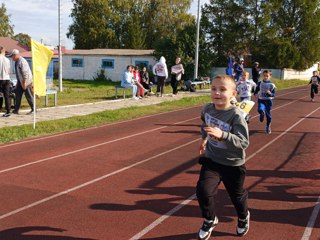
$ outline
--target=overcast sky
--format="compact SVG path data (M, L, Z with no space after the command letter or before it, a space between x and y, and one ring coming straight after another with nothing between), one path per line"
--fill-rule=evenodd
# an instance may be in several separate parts
M58 35L58 0L0 0L0 4L5 3L7 13L10 17L11 22L14 26L14 34L22 33L26 33L34 39L47 45L57 46L59 42ZM71 40L67 39L66 34L68 31L68 26L73 22L69 16L73 7L72 0L61 0L61 20L62 24L61 31L61 44L64 45L69 49L73 49L73 44ZM190 12L196 15L198 0L193 0ZM202 5L210 0L200 0Z

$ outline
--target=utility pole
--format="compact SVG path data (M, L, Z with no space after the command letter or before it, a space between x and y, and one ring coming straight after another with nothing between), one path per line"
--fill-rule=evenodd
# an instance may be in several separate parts
M199 56L199 37L200 21L200 0L198 0L198 4L197 21L197 26L196 39L196 43L195 60L195 64L194 75L194 79L197 79L198 77L198 64L199 58L198 60Z
M62 92L62 55L61 38L61 0L58 0L58 27L59 43L58 49L59 53L59 91Z

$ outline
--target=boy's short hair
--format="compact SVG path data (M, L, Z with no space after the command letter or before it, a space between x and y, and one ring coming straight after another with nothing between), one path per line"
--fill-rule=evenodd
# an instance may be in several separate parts
M267 69L262 72L264 73L262 74L267 73L271 74L271 70Z
M231 82L233 87L236 89L236 84L233 78L232 78L228 75L217 75L213 78L212 83L217 79L220 79L224 81L229 81Z

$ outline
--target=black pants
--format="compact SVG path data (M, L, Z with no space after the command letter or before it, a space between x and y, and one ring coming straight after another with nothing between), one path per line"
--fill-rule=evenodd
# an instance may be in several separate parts
M214 163L209 159L205 159L206 161L202 165L196 191L199 204L202 213L202 217L211 220L213 220L216 215L216 207L215 198L217 194L219 184L222 181L225 187L236 210L239 218L244 219L247 217L248 207L247 205L248 193L243 187L245 179L246 171L245 165L232 167Z
M11 104L10 99L10 80L1 80L0 82L3 94L3 96L5 103L6 113L10 113ZM2 103L1 106L2 108Z
M310 95L313 100L314 96L314 95L318 93L318 86L314 84L311 84L311 88Z
M177 94L178 93L178 89L177 91L178 88L178 84L179 82L178 80L177 82L176 75L172 75L171 80L171 85L173 90L173 94Z
M34 100L32 90L32 86L31 84L24 90L21 85L19 81L17 82L16 93L16 99L15 108L15 112L18 112L20 108L21 104L21 102L23 94L24 93L28 103L32 111L33 109L33 102Z
M160 93L161 95L162 96L164 88L165 80L166 79L165 76L157 76L157 93Z

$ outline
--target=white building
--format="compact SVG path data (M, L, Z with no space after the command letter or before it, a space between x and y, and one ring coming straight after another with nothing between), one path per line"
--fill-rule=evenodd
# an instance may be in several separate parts
M97 75L104 68L105 76L113 81L121 81L123 73L126 69L127 65L131 64L135 66L144 64L143 65L147 66L148 71L156 62L156 60L153 55L154 50L121 49L120 49L94 49L90 50L75 50L67 51L63 54L62 71L63 75L63 79L88 80L93 80Z

